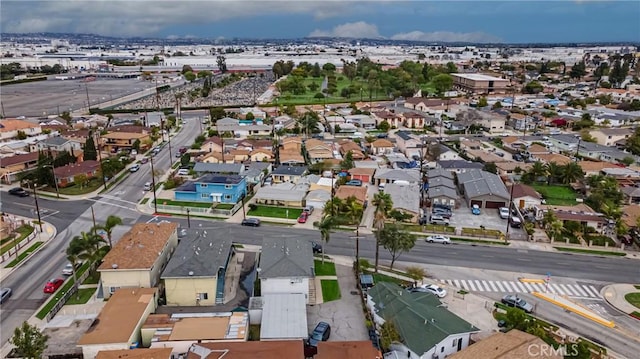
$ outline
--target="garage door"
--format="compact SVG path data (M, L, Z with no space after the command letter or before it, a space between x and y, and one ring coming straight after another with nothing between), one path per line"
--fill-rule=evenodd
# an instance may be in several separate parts
M320 210L322 211L326 202L320 201L311 201L307 200L306 203L306 205L315 207L314 208L314 210Z
M506 206L505 205L505 202L500 202L489 201L485 202L485 208L491 208L495 209Z
M471 206L475 205L479 205L477 206L482 207L482 201L472 200L471 202Z

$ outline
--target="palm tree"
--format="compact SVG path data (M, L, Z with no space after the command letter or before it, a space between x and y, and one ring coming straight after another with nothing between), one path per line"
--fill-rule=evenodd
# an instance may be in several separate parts
M563 167L554 162L551 162L546 165L547 181L547 185L551 185L555 180L561 177L562 173L562 169Z
M118 225L122 225L122 219L119 217L114 215L110 215L107 219L103 225L97 225L95 229L100 229L105 231L108 239L109 247L112 248L112 233L114 228Z
M341 211L344 206L344 202L340 198L334 197L328 201L325 205L325 206L323 210L323 215L337 216Z
M561 178L563 184L570 184L584 177L584 173L581 167L575 162L570 162L563 167Z
M72 267L72 273L74 282L74 286L78 287L78 281L77 277L76 268L79 262L79 253L77 253L77 249L72 246L69 246L66 250L66 256L67 260L71 263ZM77 291L78 299L79 297L79 291Z
M72 238L70 245L77 249L78 257L81 259L92 263L101 261L108 250L108 246L103 245L105 242L101 236L91 233L81 232L81 234Z
M330 236L331 232L339 223L338 218L330 215L324 214L320 221L314 222L314 227L319 228L321 236L321 240L328 244L330 240ZM324 245L322 251L322 261L324 264Z
M393 205L391 198L389 194L381 193L377 193L374 197L373 203L376 207L374 218L374 227L376 230L375 236L376 242L375 265L375 272L377 273L378 269L379 259L379 249L380 237L381 233L384 228L386 219L388 214L391 210Z
M539 177L546 176L547 172L547 170L542 162L536 161L529 170L528 172L533 178L533 182L537 182Z
M557 216L556 216L554 211L550 209L544 213L542 222L545 228L549 229L552 223L553 223L557 220Z
M558 238L562 233L564 225L563 225L562 221L558 220L554 220L550 225L550 230L553 240L558 240Z
M350 222L356 225L360 225L358 220L362 217L363 211L363 206L356 200L354 196L347 198L345 206L345 214L344 212L345 217L349 218Z

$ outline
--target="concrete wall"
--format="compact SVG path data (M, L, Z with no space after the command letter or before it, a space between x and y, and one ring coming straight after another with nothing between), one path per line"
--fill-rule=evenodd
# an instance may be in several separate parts
M151 282L151 274L149 270L134 270L119 269L115 270L100 271L100 275L104 292L104 299L110 298L111 294L110 287L119 288L138 288L136 287L148 288L152 287Z
M267 278L269 279L261 278L261 294L263 295L277 293L289 293L293 294L298 293L305 294L306 304L309 304L309 278Z
M216 277L208 277L204 278L200 277L189 277L185 278L168 278L164 279L166 298L168 306L194 306L199 305L206 306L210 306L215 304L217 285L217 281ZM207 293L208 299L196 300L198 293Z

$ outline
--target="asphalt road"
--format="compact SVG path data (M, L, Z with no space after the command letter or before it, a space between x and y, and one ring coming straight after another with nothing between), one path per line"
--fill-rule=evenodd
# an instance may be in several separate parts
M48 221L57 227L58 235L30 260L21 266L2 282L2 286L12 288L13 292L11 299L4 303L0 311L0 343L4 344L12 334L14 329L30 317L34 312L49 296L43 293L44 283L53 278L62 277L61 272L67 262L65 251L70 240L81 232L90 230L93 224L92 206L95 216L96 222L101 223L110 215L117 215L123 219L124 225L114 228L113 238L117 239L139 220L140 214L136 209L136 203L143 195L142 188L144 183L151 180L150 163L146 163L138 172L131 173L118 184L102 195L74 202L52 200L39 197L39 204L43 220ZM10 196L2 192L2 210L13 214L36 218L31 211L35 206L33 197L21 198ZM182 130L171 139L174 152L181 146L190 145L199 133L199 125L195 119L187 121ZM175 158L166 146L154 159L154 169L165 172Z

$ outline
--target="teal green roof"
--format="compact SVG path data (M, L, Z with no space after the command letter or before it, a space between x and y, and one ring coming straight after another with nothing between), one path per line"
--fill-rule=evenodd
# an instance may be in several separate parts
M386 320L391 320L395 325L405 345L416 354L421 355L432 348L450 335L467 333L480 331L471 324L444 308L437 297L429 293L410 293L395 283L385 282L379 282L367 292L376 304L377 314Z

